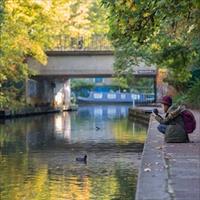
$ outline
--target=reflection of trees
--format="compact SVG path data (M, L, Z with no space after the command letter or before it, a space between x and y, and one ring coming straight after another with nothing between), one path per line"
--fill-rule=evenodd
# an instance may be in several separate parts
M100 172L96 174L85 168L65 168L61 167L57 169L56 166L50 168L48 164L37 158L29 158L27 154L21 156L17 156L12 158L6 157L1 158L0 173L0 189L2 197L2 200L22 200L20 199L37 200L43 199L52 200L60 199L75 200L88 200L93 199L97 200L124 199L129 200L134 199L135 186L136 180L136 171L117 167L117 169L110 168L110 170L106 168L107 173L101 172L102 170L105 171L105 168L100 167L96 170Z
M48 146L46 145L51 146L55 139L54 132L54 115L51 115L47 116L43 116L34 118L34 121L32 118L31 122L28 122L27 125L27 131L26 129L27 137L27 142L30 150L33 149L43 149L47 147Z
M53 115L51 116L45 116L47 117L40 116L28 118L23 118L6 122L6 124L2 125L0 125L0 148L2 153L6 154L14 152L22 152L29 151L29 149L36 148L44 148L46 144L51 144L54 140L54 117Z
M116 168L115 174L118 184L118 188L115 200L123 200L121 199L128 200L133 200L135 199L134 195L136 190L136 186L137 174L136 170L131 173L130 172L130 171L121 170L119 167L117 170Z
M25 154L24 156L19 156L12 159L6 158L3 160L5 164L0 166L0 180L2 195L2 199L11 200L18 200L25 199L32 200L49 199L50 195L49 192L50 188L48 186L48 170L47 165L41 166L41 168L37 168L34 164L29 162L28 158Z
M50 189L51 187L50 196L50 200L58 199L58 195L61 199L77 200L81 200L83 199L85 200L89 200L90 198L90 188L91 186L89 178L87 176L83 176L81 179L81 180L76 176L74 176L70 174L68 174L67 181L64 176L60 176L55 174L48 177L51 179L57 180L57 184L54 180L54 182L51 181L49 184Z
M24 133L24 128L21 123L17 126L13 126L13 123L8 123L10 124L0 125L0 145L1 153L4 154L8 154L8 153L24 151L26 150L25 142L26 138L25 134L20 134L23 133Z
M0 174L0 186L2 194L2 197L5 197L6 195L6 198L2 198L8 200L13 199L11 200L19 199L22 197L19 195L28 191L25 191L24 185L22 184L25 180L25 179L24 175L28 174L28 161L26 153L24 156L19 156L19 155L11 158L7 157L1 157ZM18 183L18 187L12 187L17 185Z
M92 188L91 189L91 193L92 199L99 200L108 200L112 199L112 198L117 191L118 189L118 183L115 177L116 176L111 175L109 176L103 176L93 177L91 181Z
M146 136L147 128L141 124L137 123L134 124L134 131L133 128L133 122L131 122L126 119L122 119L120 120L114 121L112 125L112 133L117 142L123 143L138 142L144 143Z
M48 164L43 164L36 167L34 163L26 162L28 161L26 157L17 157L13 159L6 158L0 161L4 163L0 167L0 190L2 193L2 198L8 200L19 200L23 199L34 200L46 199L49 200L55 200L59 198L63 199L88 200L90 199L90 182L87 176L81 178L81 180L76 176L71 175L73 174L68 174L65 176L62 170L60 175L56 170L52 173L48 170Z

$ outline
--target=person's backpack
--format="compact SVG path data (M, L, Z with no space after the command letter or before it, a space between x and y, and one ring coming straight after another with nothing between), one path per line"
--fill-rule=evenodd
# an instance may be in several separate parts
M182 116L184 124L184 128L187 134L188 132L189 134L193 132L196 128L196 121L194 115L188 110L183 110L185 111L181 112L181 116Z

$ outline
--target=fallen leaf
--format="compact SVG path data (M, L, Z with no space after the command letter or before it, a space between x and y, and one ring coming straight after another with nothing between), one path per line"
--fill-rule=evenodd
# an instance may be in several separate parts
M150 168L146 168L145 167L144 172L151 172L151 169Z
M164 148L162 146L159 146L155 148L159 150L162 149Z

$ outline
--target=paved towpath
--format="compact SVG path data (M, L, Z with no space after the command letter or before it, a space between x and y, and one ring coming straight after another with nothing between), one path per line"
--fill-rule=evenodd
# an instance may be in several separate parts
M195 116L197 123L197 127L194 133L189 135L191 143L177 144L164 144L165 155L165 159L169 166L168 174L169 182L171 186L172 190L172 199L181 200L200 200L200 112L194 111Z
M158 132L156 128L158 124L151 116L148 133L148 136L143 152L142 160L138 180L136 196L136 200L200 200L200 112L194 111L195 116L197 123L197 127L194 133L189 135L191 142L189 143L184 143L168 144L164 143L163 135Z

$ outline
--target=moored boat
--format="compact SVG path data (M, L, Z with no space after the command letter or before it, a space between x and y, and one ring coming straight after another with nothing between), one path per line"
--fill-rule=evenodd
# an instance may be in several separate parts
M111 92L100 92L102 93L94 92L90 92L89 96L87 97L83 97L79 96L77 99L79 104L80 103L98 103L96 102L103 103L133 103L134 100L136 102L134 103L141 102L153 102L154 100L154 95L150 94L139 94L127 93L115 92L117 93Z

